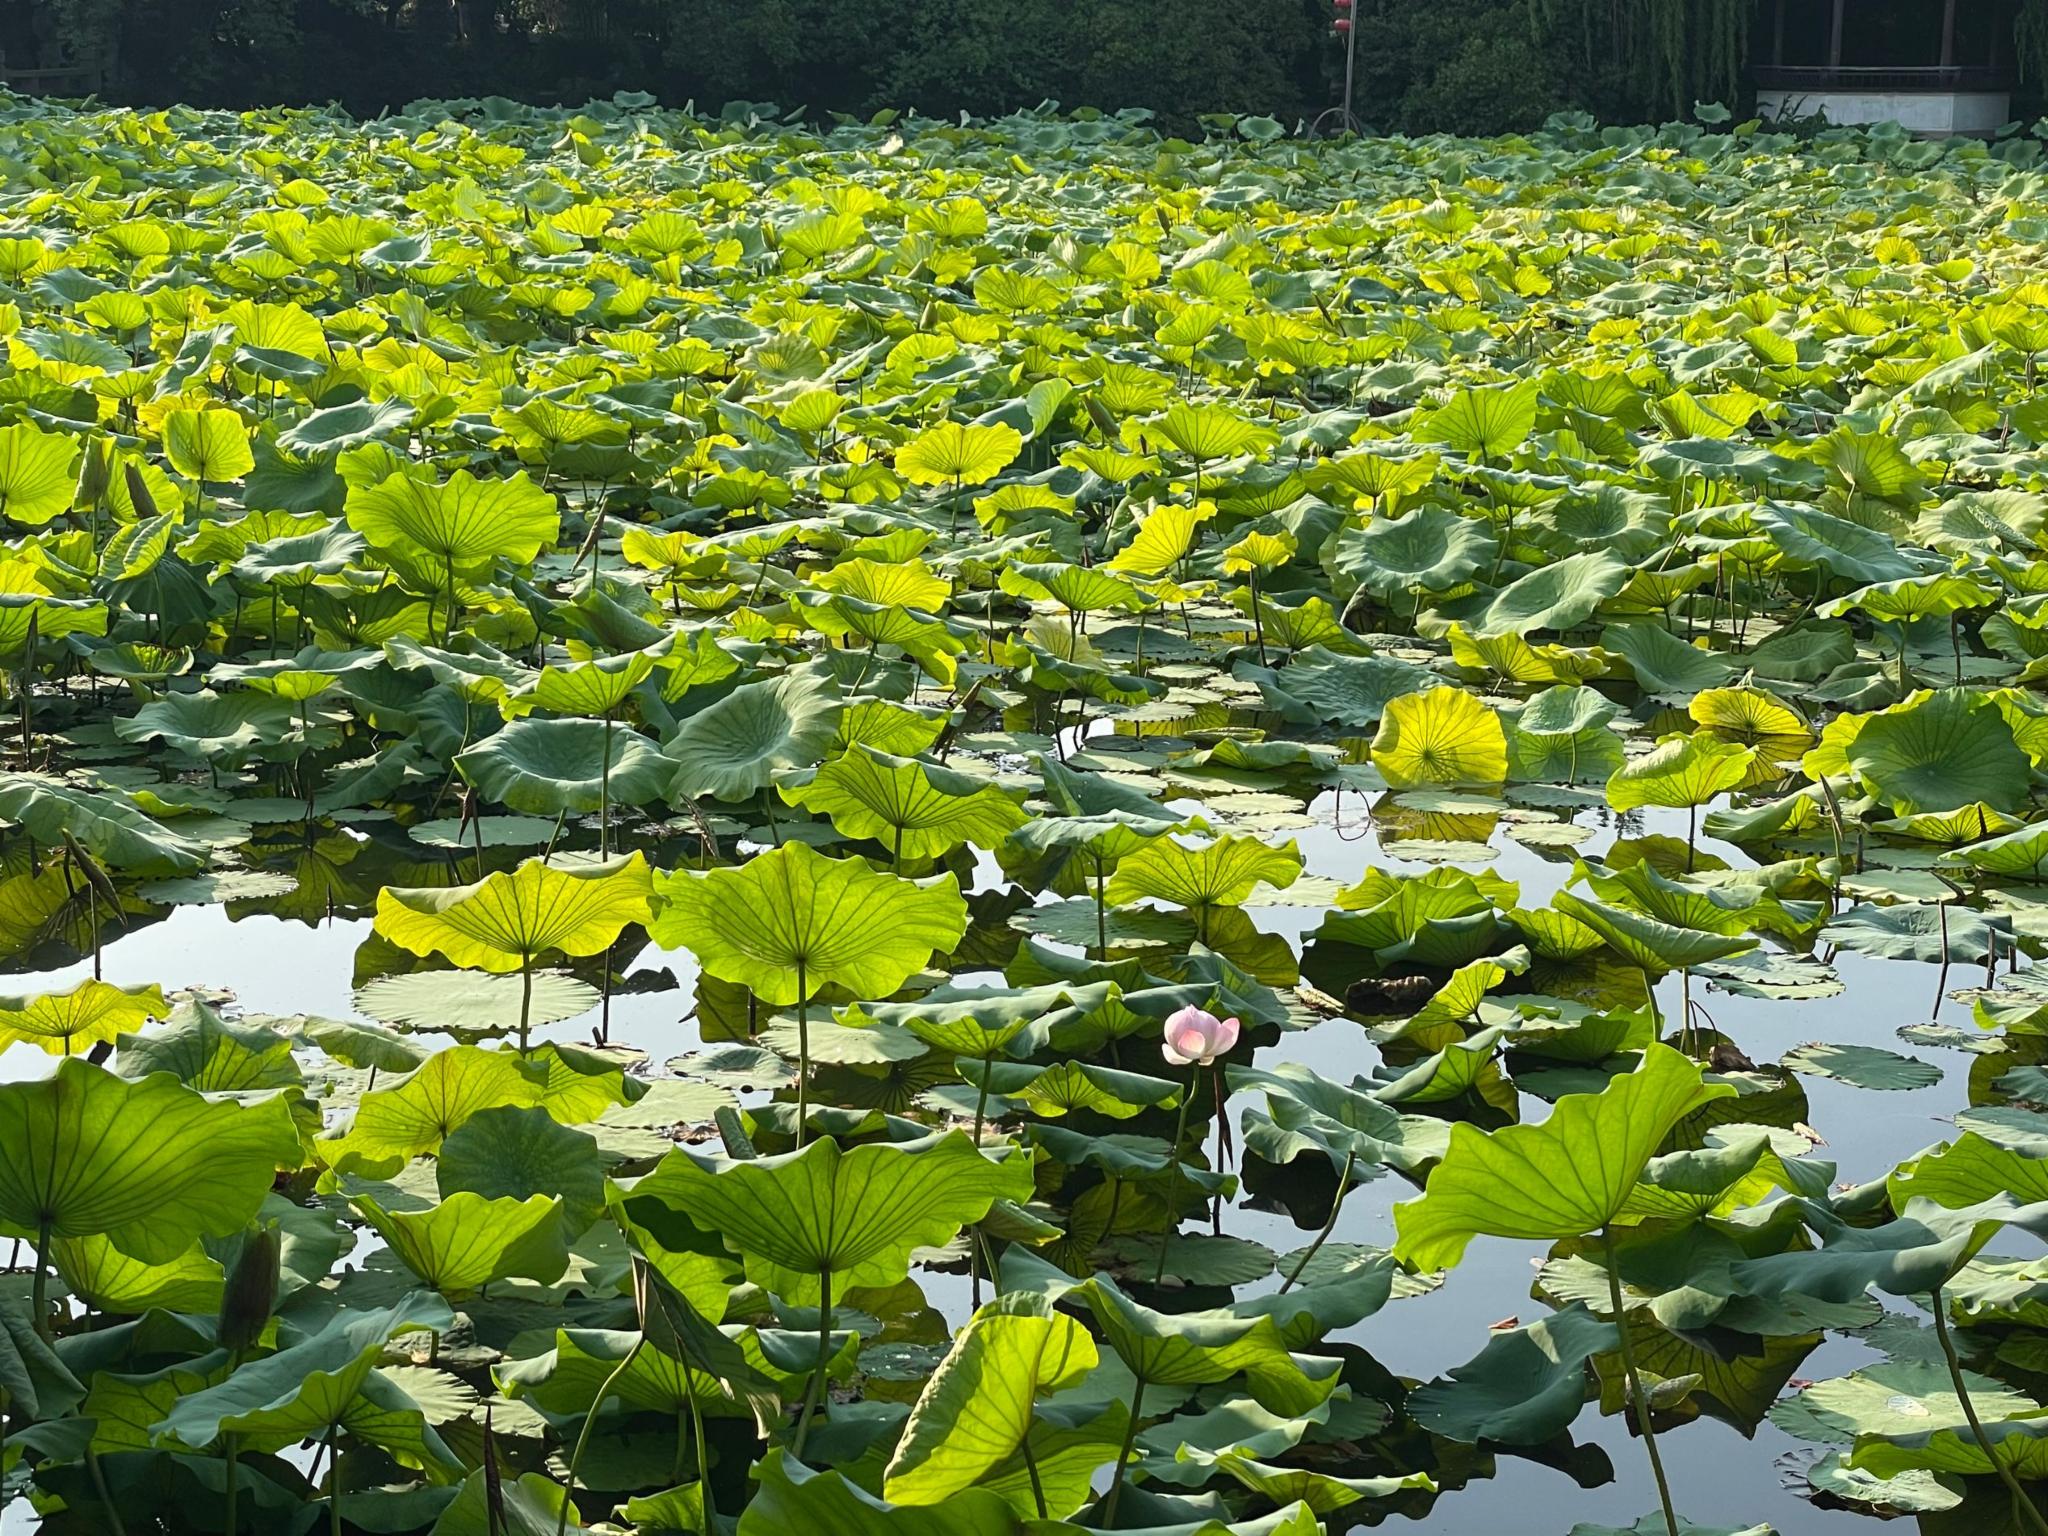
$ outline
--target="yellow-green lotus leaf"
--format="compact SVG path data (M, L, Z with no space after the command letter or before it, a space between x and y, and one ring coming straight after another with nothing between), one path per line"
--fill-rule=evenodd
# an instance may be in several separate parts
M444 954L454 965L499 973L522 970L541 954L593 955L609 947L626 927L650 920L652 888L645 858L638 853L585 865L559 865L531 858L510 872L498 871L473 884L438 888L387 887L379 891L375 930L414 955Z
M1388 701L1371 748L1373 762L1391 787L1470 785L1481 786L1504 783L1508 768L1507 738L1499 716L1481 700L1459 688L1442 687L1400 696Z

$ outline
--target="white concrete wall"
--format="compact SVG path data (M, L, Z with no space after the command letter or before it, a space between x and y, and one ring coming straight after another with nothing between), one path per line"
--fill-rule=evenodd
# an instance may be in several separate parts
M1767 119L1786 113L1804 117L1823 110L1831 124L1856 125L1895 121L1912 132L1926 135L1991 134L2010 119L2010 95L2000 92L1814 91L1765 90L1758 93L1758 113Z

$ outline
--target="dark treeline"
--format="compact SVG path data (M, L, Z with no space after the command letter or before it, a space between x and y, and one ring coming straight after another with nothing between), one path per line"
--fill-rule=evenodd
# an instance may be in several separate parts
M722 0L0 0L0 71L76 66L93 72L107 101L224 106L336 101L365 116L424 97L507 96L537 102L578 102L624 89L710 109L734 99L863 114L885 107L988 114L1055 100L1068 107L1148 107L1176 125L1208 112L1266 113L1291 123L1331 103L1343 53L1330 27L1334 0ZM1683 115L1698 98L1739 104L1759 0L1356 0L1360 116L1383 131L1488 133L1533 127L1556 110L1579 109L1620 122ZM2025 0L2030 19L2048 0Z

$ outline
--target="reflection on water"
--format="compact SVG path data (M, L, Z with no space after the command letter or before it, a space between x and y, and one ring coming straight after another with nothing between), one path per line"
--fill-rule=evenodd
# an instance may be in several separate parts
M368 919L326 918L314 924L259 914L232 920L221 906L192 906L112 940L102 958L108 981L226 990L250 1013L351 1016L356 950L371 933ZM1576 1521L1626 1526L1655 1506L1645 1464L1622 1419L1586 1410L1573 1429L1579 1441L1603 1447L1615 1467L1612 1481L1587 1490L1553 1467L1502 1455L1496 1472L1438 1500L1426 1523L1433 1536L1563 1533ZM1547 1310L1529 1294L1542 1244L1476 1243L1442 1289L1398 1302L1345 1335L1399 1375L1428 1379L1480 1352L1491 1324L1516 1316L1526 1323ZM1724 1032L1760 1061L1811 1040L1899 1047L1898 1028L1927 1021L1938 1000L1939 967L1845 953L1833 958L1847 989L1821 1000L1763 1001L1695 988ZM1701 1522L1739 1527L1765 1521L1786 1536L1871 1529L1864 1517L1817 1508L1786 1485L1779 1457L1815 1451L1764 1421L1746 1443L1731 1426L1704 1417L1660 1437L1680 1509ZM1845 1184L1879 1177L1903 1157L1953 1132L1946 1121L1966 1105L1967 1055L1917 1045L1907 1049L1945 1069L1941 1082L1915 1090L1877 1094L1824 1078L1804 1078L1811 1116ZM649 949L634 960L628 972L671 970L678 989L619 992L610 1004L611 1040L641 1049L657 1065L702 1044L690 1007L696 972L691 957ZM1369 865L1411 872L1422 870L1375 834L1361 795L1320 795L1307 811L1313 824L1295 831L1309 874L1352 884ZM1596 858L1616 840L1612 816L1595 805L1576 814L1591 836L1550 858L1490 825L1494 872L1519 882L1525 906L1540 906L1570 879L1572 853ZM1257 1065L1294 1060L1341 1081L1368 1071L1379 1055L1359 1025L1337 1018L1261 1049ZM1347 1203L1333 1241L1388 1246L1394 1237L1391 1207L1415 1191L1390 1175L1360 1186ZM1226 1228L1282 1251L1300 1247L1313 1232L1246 1196ZM1797 1368L1802 1378L1842 1375L1875 1355L1856 1339L1832 1336ZM920 1277L930 1299L957 1328L971 1309L967 1276L935 1273ZM1299 941L1322 920L1321 905L1256 908L1258 926ZM10 975L7 991L61 988L92 971L86 960L60 969ZM600 1016L594 1011L535 1031L540 1039L594 1040ZM31 1051L0 1054L0 1078L41 1075L48 1065ZM1684 837L1685 816L1674 811L1629 829ZM1699 847L1738 867L1754 863L1735 847L1702 839ZM1673 975L1659 989L1667 1020L1679 1017L1679 980ZM26 1508L17 1504L0 1523L6 1532L31 1528ZM984 856L975 887L999 886L1002 872ZM1542 1119L1549 1105L1524 1093L1523 1118ZM1949 1002L1942 1017L1967 1023L1966 1012ZM1999 1244L2005 1252L2032 1241L2016 1234Z

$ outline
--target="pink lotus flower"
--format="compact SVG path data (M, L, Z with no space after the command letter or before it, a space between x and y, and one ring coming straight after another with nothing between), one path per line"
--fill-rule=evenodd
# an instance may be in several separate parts
M1200 1008L1190 1005L1170 1014L1164 1025L1163 1056L1171 1064L1207 1066L1234 1047L1240 1035L1241 1022L1238 1018L1220 1019Z

